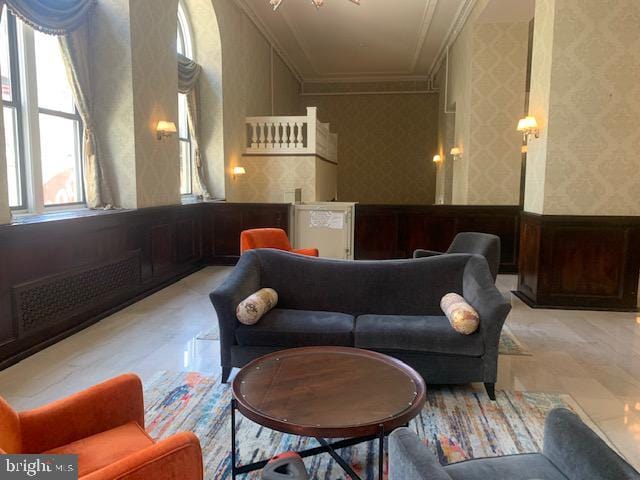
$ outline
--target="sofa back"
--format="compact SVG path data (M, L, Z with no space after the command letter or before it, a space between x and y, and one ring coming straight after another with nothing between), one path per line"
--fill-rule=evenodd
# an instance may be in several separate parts
M452 292L462 294L463 280L466 265L473 257L469 255L450 255L419 259L372 261L351 261L311 258L271 249L260 249L244 252L240 262L259 262L261 287L275 288L279 296L278 307L303 310L333 311L351 314L443 315L439 305L443 295Z

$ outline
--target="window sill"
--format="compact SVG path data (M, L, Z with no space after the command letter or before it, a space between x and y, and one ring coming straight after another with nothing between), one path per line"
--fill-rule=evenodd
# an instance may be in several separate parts
M22 213L13 215L11 225L25 225L29 224L71 219L98 216L118 213L129 210L124 209L102 210L95 210L87 208L79 208L72 210L65 210L53 211L40 214Z

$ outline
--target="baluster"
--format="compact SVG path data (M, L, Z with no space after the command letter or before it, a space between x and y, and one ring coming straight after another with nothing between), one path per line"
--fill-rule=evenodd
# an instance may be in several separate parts
M266 122L263 126L263 124L259 124L260 133L259 140L259 146L260 148L264 148L265 146L265 132Z
M267 148L273 148L273 139L272 130L273 124L274 123L270 122L269 123L265 123L265 125L267 129Z
M302 133L303 122L296 122L297 128L297 142L296 147L300 148L304 146L303 143L303 131Z
M294 148L295 146L295 135L294 128L295 126L293 122L289 122L289 143L288 147L290 148Z
M281 143L280 128L281 124L279 121L276 125L275 123L275 146L276 148L280 148L281 147Z
M257 140L258 142L257 131L256 126L257 126L256 122L251 122L252 135L251 140L251 148L256 148L258 147Z

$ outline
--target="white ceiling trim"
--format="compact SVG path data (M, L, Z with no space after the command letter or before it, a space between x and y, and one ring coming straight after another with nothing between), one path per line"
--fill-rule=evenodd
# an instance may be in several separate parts
M443 60L447 50L456 40L461 31L464 27L478 0L466 0L460 7L456 15L456 19L452 24L440 47L439 51L434 60L429 70L429 77L433 79Z
M364 83L387 82L424 82L428 81L430 77L426 75L389 75L387 71L385 75L379 74L379 75L340 77L313 77L304 79L303 83Z
M235 0L236 3L247 16L254 24L276 52L281 58L301 85L305 81L294 61L292 60L278 41L276 37L258 16L250 5L250 0Z
M429 0L426 4L419 32L418 41L417 39L415 50L411 64L411 71L415 72L417 64L425 44L428 33L432 24L436 9L439 0Z

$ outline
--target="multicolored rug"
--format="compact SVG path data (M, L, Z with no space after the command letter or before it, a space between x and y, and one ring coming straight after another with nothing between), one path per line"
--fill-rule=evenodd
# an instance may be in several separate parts
M532 356L531 352L524 346L510 329L509 327L505 325L502 330L499 345L499 353L505 355L511 355Z
M483 391L474 391L470 385L441 388L429 388L427 403L423 411L410 425L444 464L472 458L538 451L542 448L544 418L550 409L566 405L588 420L571 396L545 393L497 392L497 402L491 402ZM206 480L230 478L230 387L220 383L218 378L207 377L196 373L178 373L160 372L145 387L147 429L154 438L163 438L180 431L193 431L202 443ZM316 439L287 435L264 428L243 417L237 413L237 436L240 463L244 464L268 458L280 452L305 449L317 445ZM373 442L341 450L341 454L363 478L373 478L378 455ZM342 471L327 454L305 459L311 478L329 480L345 478ZM259 479L259 472L243 477L249 479Z
M531 354L527 348L521 343L509 328L506 326L503 328L499 346L499 353L506 355L515 355L530 356ZM212 330L198 334L195 339L202 340L219 340L219 332L217 328L212 329Z

